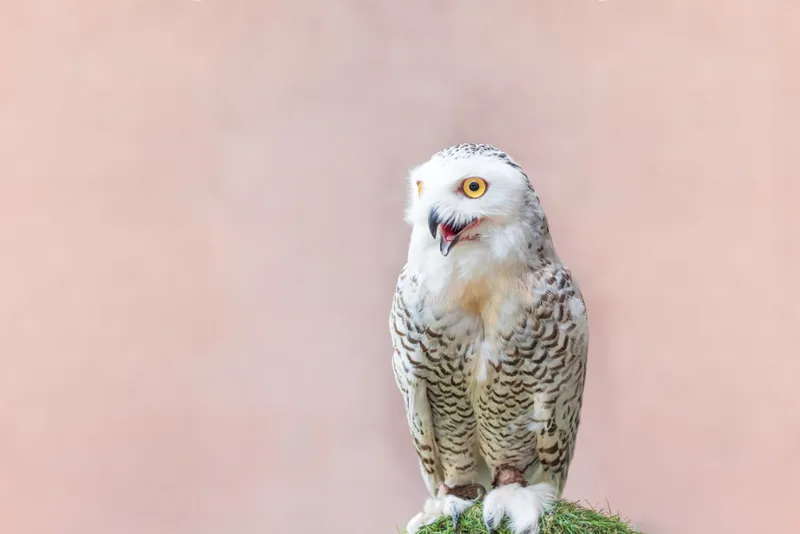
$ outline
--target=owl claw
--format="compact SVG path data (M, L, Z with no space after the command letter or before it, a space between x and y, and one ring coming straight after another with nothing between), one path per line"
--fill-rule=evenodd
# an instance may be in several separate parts
M441 517L451 517L454 532L457 532L459 520L464 511L466 511L476 501L464 499L456 495L447 493L448 489L440 489L440 494L427 500L422 511L409 521L406 529L409 534L416 534L421 528L434 522Z

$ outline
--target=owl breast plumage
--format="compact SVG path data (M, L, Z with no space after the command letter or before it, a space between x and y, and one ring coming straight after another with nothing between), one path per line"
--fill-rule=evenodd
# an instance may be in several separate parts
M584 302L567 269L552 265L532 270L523 278L530 290L491 295L469 294L455 303L429 291L418 275L404 268L399 278L391 314L391 333L395 349L393 363L396 380L403 395L422 472L432 492L445 478L458 479L459 475L479 471L484 463L489 469L511 464L530 476L539 470L563 488L575 446L585 375L588 335Z

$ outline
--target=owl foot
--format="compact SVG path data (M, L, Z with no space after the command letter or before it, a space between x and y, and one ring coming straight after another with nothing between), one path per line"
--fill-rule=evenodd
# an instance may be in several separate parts
M423 510L410 520L406 528L408 534L414 534L421 528L434 522L443 516L451 516L453 523L453 530L456 531L461 514L482 498L486 492L482 485L476 484L451 487L441 484L436 497L429 498L425 503Z
M540 520L543 514L556 500L556 489L551 483L543 482L529 486L523 481L502 485L489 492L484 501L483 519L488 531L493 532L499 527L504 517L508 517L510 530L515 534L538 534Z

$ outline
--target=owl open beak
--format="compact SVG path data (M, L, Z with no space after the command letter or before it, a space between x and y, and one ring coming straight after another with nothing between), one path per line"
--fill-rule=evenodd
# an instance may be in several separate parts
M447 256L452 249L457 243L465 232L478 224L481 220L476 218L465 224L457 224L450 220L445 220L441 217L436 208L432 208L429 213L428 222L428 227L431 234L434 239L439 236L440 251L443 256Z

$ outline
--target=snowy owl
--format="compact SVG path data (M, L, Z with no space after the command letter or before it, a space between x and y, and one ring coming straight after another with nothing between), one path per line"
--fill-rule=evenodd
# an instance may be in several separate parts
M439 152L409 172L409 200L404 219L412 228L407 260L399 275L389 321L393 347L393 372L404 401L412 441L418 456L421 473L430 495L420 512L407 523L409 534L445 515L457 525L460 514L478 500L483 499L485 525L492 532L506 516L515 534L536 534L542 514L562 493L574 452L583 394L588 346L587 310L576 280L556 253L541 202L521 167L508 154L486 144L459 144Z

